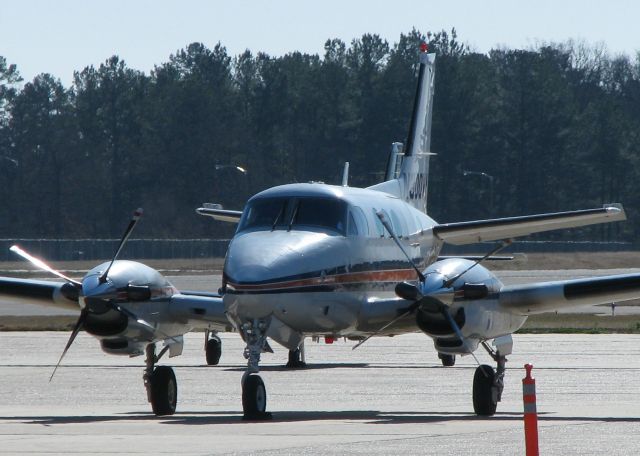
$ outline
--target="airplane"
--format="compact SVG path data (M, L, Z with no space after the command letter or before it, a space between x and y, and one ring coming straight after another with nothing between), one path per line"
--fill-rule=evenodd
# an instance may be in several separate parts
M505 287L482 263L507 245L513 238L539 232L625 220L625 213L620 205L606 205L602 208L476 221L438 224L426 214L435 56L421 48L418 81L406 147L393 146L384 182L368 188L348 187L348 166L341 186L316 183L282 185L262 191L250 198L242 212L211 205L196 209L198 213L238 225L226 255L220 293L181 293L156 271L140 263L116 260L139 216L135 214L112 260L90 270L80 282L69 278L17 247L12 250L37 266L65 280L57 283L0 277L0 293L82 310L58 365L82 328L99 339L105 352L132 356L146 354L145 384L154 413L164 415L175 413L177 386L171 368L155 365L164 353L175 356L182 351L182 334L199 326L213 331L236 330L245 342L246 369L242 377L242 407L245 420L268 420L266 388L258 370L262 353L270 351L268 338L287 348L296 362L306 337L357 340L359 345L374 336L389 336L421 331L431 337L444 365L452 365L456 355L473 355L478 346L484 347L498 366L479 365L474 376L472 398L476 415L494 415L503 390L506 358L512 351L512 334L523 325L529 315L569 306L610 302L640 297L640 275L613 276ZM499 240L499 245L480 258L438 258L443 244L464 245ZM157 356L154 349L161 341L165 346Z
M579 305L606 303L640 297L640 275L623 275L505 287L481 262L492 257L515 237L552 230L626 220L622 206L613 204L594 209L444 224L439 224L427 215L427 198L435 67L435 56L423 46L420 51L418 81L406 147L394 142L383 183L366 188L349 187L347 162L341 186L317 182L281 185L263 191L250 198L242 211L228 210L217 204L206 204L195 211L220 221L238 224L226 254L221 292L227 315L246 342L247 369L242 380L242 398L244 417L252 419L268 419L266 386L259 375L260 358L268 337L297 354L306 337L332 339L345 338L360 341L355 348L373 336L391 336L420 330L432 338L443 365L454 365L456 355L472 355L481 345L498 366L479 365L474 376L472 397L476 415L493 415L503 392L506 357L512 350L512 333L522 327L529 315ZM440 258L442 244L464 245L499 240L499 245L482 258Z

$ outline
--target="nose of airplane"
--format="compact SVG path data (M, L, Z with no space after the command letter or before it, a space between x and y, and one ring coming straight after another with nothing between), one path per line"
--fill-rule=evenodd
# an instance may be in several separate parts
M274 230L276 231L260 231L244 233L236 236L229 247L225 264L225 275L229 284L260 284L300 279L308 276L313 273L335 268L339 264L345 265L347 256L344 246L344 238L340 236L332 236L322 233Z

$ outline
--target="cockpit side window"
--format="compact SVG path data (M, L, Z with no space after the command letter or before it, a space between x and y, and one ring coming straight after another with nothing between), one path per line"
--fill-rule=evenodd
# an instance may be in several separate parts
M366 217L363 211L360 207L356 206L352 206L350 212L351 216L354 219L358 234L365 236L369 236L369 228Z

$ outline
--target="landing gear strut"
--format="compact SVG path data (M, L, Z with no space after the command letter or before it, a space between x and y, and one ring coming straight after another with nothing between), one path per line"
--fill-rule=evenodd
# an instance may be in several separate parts
M146 368L143 375L144 384L147 391L148 401L151 403L154 414L158 416L171 415L175 413L177 398L177 384L174 372L172 368L168 366L163 366L153 367L166 352L170 346L165 346L156 357L155 351L155 344L152 343L146 346Z
M511 354L512 342L511 336L506 336L495 339L494 343L496 350L492 349L486 341L482 341L482 345L497 364L497 368L495 371L490 365L482 365L477 368L474 376L473 389L473 404L475 413L480 416L490 416L494 415L497 407L497 403L501 401L501 398L504 387L504 377L506 369L506 355Z
M288 361L286 365L287 368L291 368L293 369L306 367L304 347L304 340L299 346L299 347L294 350L290 350L288 353Z
M247 345L244 351L244 356L247 361L247 369L242 378L242 389L243 419L248 420L263 420L271 418L271 414L266 411L267 394L264 383L259 375L259 366L260 356L266 345L266 334L270 321L268 320L254 319L254 320L246 322L241 325L241 330Z
M206 359L207 365L218 365L222 352L222 343L220 337L206 329L205 334L205 349Z

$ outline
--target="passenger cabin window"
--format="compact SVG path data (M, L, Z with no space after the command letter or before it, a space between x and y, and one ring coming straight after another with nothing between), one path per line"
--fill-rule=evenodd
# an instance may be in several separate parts
M405 224L403 219L397 215L396 211L392 209L390 212L391 221L396 235L400 238L404 236L408 236L408 231Z
M380 238L385 236L385 229L382 223L378 217L377 214L377 210L374 208L372 208L373 217L376 228L377 234Z
M303 230L307 228L324 228L345 236L347 225L346 221L347 213L347 207L345 202L339 199L310 197L292 197L290 198L269 198L257 199L249 203L246 214L240 222L238 232L244 231L249 229L268 230L282 229L289 230Z
M357 236L358 234L358 229L352 212L349 212L348 226L348 230L347 232L348 236Z
M358 234L365 236L369 236L369 229L366 217L362 209L356 205L351 208L351 214L354 220L357 227Z

